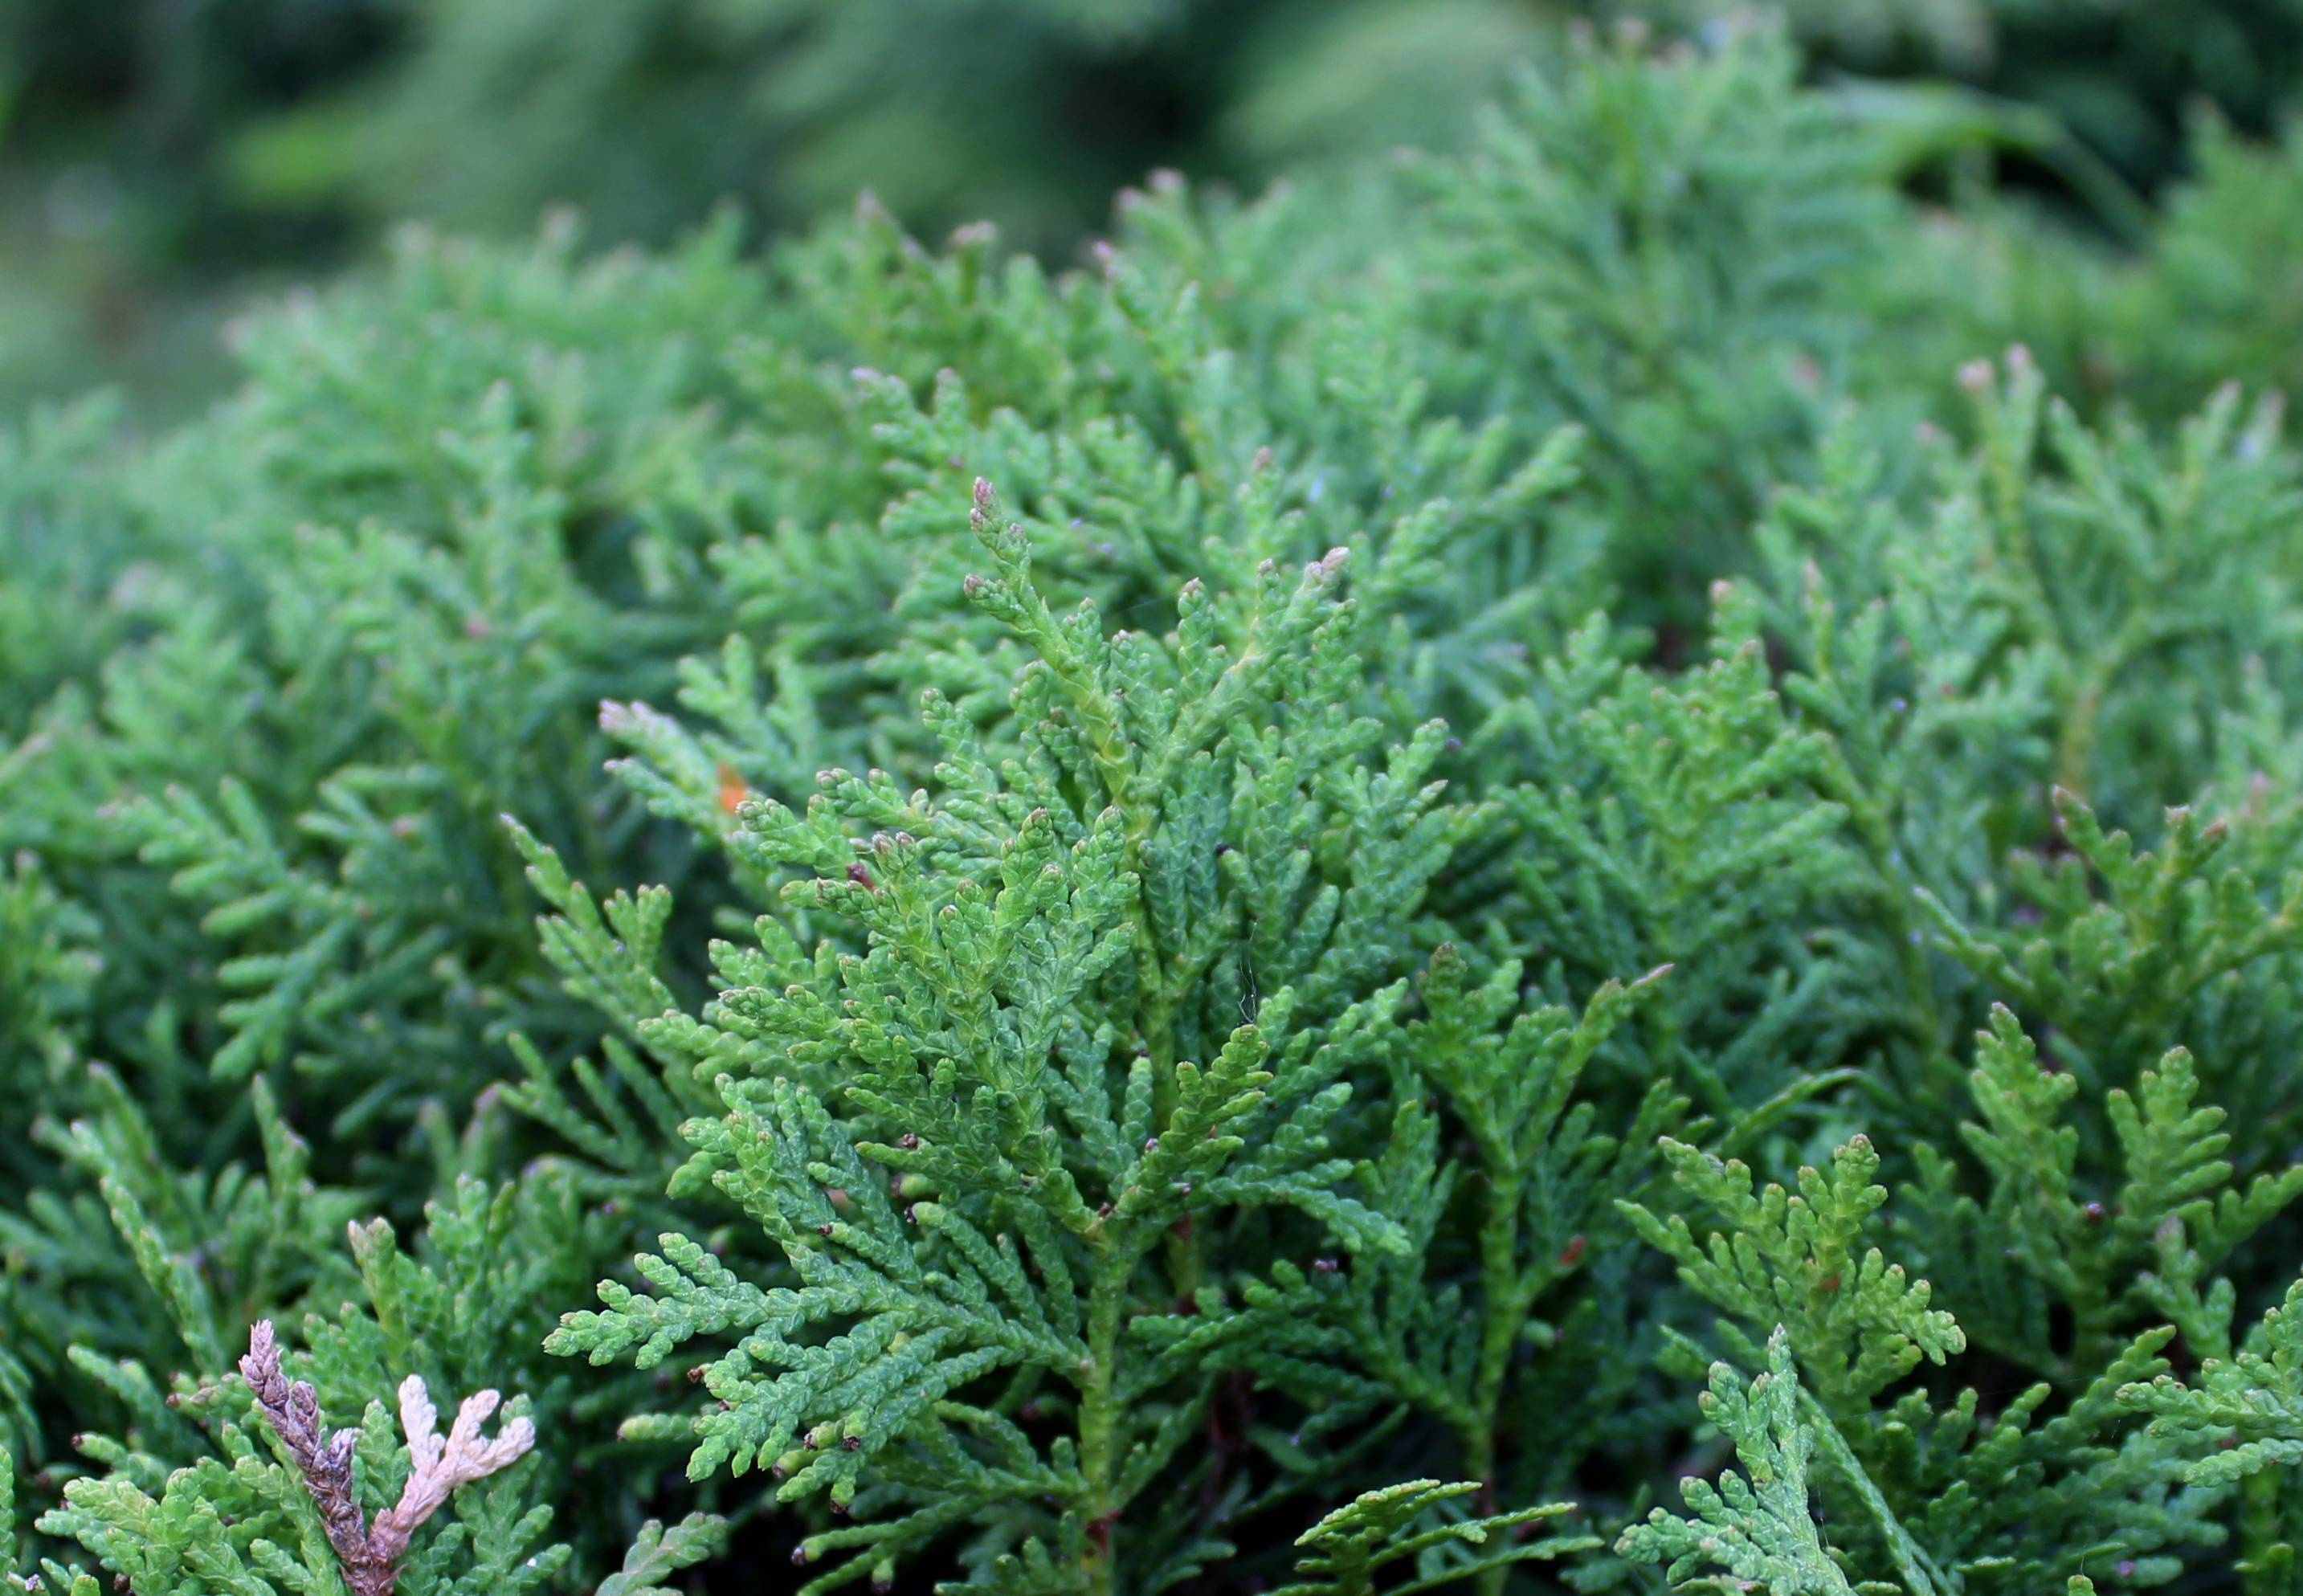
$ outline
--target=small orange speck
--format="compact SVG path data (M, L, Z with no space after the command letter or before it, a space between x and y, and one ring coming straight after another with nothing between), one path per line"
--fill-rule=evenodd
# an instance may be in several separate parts
M752 793L739 773L724 761L717 766L718 804L724 813L733 816L739 806Z

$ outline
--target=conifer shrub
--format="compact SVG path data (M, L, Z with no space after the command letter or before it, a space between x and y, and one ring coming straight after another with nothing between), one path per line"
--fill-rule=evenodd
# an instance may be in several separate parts
M724 227L664 255L587 258L565 229L517 250L409 236L381 279L267 310L238 334L244 386L196 426L148 438L99 406L36 416L5 443L0 565L0 1573L9 1589L148 1596L881 1589L1036 1592L1527 1591L2291 1592L2303 1524L2303 498L2279 416L2275 227L2250 200L2293 156L2226 148L2141 253L2095 257L2049 300L2042 266L2081 249L2004 206L1928 211L1897 191L1892 131L1809 89L1764 31L1693 52L1601 46L1525 87L1466 156L1239 205L1152 179L1084 269L1050 269L976 227L930 249L875 207L751 259ZM2110 350L2065 401L2068 354ZM2243 380L2201 387L2206 349Z

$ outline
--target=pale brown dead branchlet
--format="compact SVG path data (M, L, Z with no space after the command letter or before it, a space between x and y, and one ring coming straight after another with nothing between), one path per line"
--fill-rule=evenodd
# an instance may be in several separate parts
M309 1383L285 1379L274 1330L268 1321L251 1328L249 1352L240 1362L240 1370L268 1424L282 1440L316 1506L352 1596L392 1596L401 1559L414 1531L443 1506L458 1485L486 1477L522 1457L535 1444L534 1425L525 1417L510 1420L493 1440L483 1440L479 1428L494 1414L502 1398L491 1389L465 1399L444 1439L436 1432L437 1414L421 1377L410 1374L399 1388L400 1411L412 1469L399 1501L369 1525L352 1490L352 1454L359 1432L347 1429L325 1438L316 1394Z
M380 1585L367 1577L374 1570L365 1516L353 1496L350 1463L358 1431L342 1430L332 1440L325 1439L315 1389L306 1381L289 1382L283 1374L274 1329L270 1322L258 1322L250 1330L249 1352L240 1362L240 1371L266 1420L286 1447L319 1511L329 1540L343 1566L348 1584L359 1596L392 1590L392 1575L387 1569Z

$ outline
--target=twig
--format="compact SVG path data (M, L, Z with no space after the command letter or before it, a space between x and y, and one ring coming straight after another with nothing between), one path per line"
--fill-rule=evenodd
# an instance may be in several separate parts
M398 1504L379 1516L371 1528L353 1493L351 1462L359 1431L347 1428L326 1439L313 1386L284 1378L273 1324L259 1321L250 1330L249 1353L239 1362L241 1372L266 1421L290 1453L316 1505L352 1596L392 1596L401 1559L414 1531L443 1506L458 1485L488 1476L522 1457L535 1444L534 1426L525 1416L509 1421L494 1440L482 1440L479 1431L502 1401L495 1389L485 1389L464 1400L445 1439L437 1434L437 1414L421 1377L410 1374L399 1388L400 1411L412 1469Z

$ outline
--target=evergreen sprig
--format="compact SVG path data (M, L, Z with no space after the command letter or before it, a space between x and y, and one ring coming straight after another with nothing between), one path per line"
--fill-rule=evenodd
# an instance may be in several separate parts
M1751 1589L1979 1596L2147 1589L2290 1592L2303 1511L2297 1364L2303 869L2303 494L2275 402L2205 382L2287 369L2245 329L2276 325L2292 149L2242 154L2222 133L2170 219L2117 259L1973 190L2001 121L1970 98L1816 86L1784 34L1724 24L1695 41L1584 40L1539 69L1472 151L1238 200L1161 173L1129 193L1078 270L1015 257L983 226L928 248L874 202L753 258L726 225L660 255L404 239L373 278L250 317L239 397L177 433L141 439L101 404L40 416L0 443L0 1571L10 1589L288 1592L712 1591L796 1554L798 1583L1026 1593ZM500 1394L536 1444L484 1474L490 1432L423 1422L414 1391ZM280 1367L234 1372L257 1323L279 1326Z

